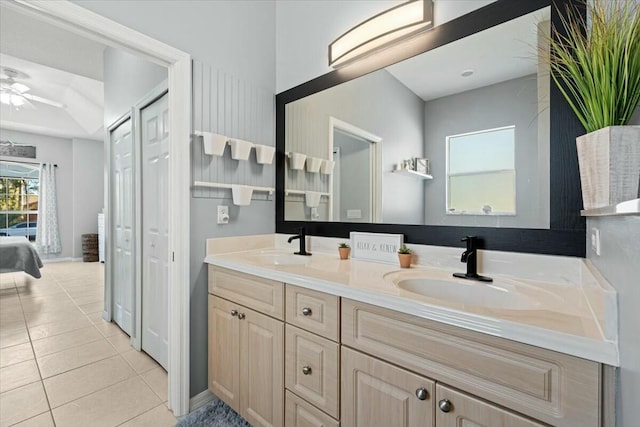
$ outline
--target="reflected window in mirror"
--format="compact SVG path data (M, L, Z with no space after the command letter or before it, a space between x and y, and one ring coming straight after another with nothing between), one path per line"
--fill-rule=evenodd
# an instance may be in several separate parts
M454 215L516 215L515 125L500 128L484 130L446 137L447 161L447 214Z

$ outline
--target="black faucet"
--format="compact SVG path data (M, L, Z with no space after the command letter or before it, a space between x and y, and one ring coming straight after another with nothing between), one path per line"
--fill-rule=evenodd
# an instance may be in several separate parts
M300 240L299 252L295 252L294 254L298 255L309 256L312 254L306 251L306 239L305 228L301 227L298 235L291 236L288 240L288 243L291 243L293 240L298 239Z
M491 282L494 280L490 277L482 276L477 274L477 252L476 243L477 239L476 236L468 236L460 240L467 243L466 251L462 252L461 262L466 263L467 265L467 273L454 273L453 276L455 277L485 282Z

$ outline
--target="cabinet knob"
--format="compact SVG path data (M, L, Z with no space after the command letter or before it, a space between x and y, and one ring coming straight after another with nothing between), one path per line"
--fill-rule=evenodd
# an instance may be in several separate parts
M451 411L452 410L452 406L451 402L447 399L443 399L439 401L438 405L440 410L443 412L447 413Z
M231 310L230 315L234 317L238 315L238 311L234 309L235 310Z
M421 400L426 400L428 397L428 393L426 389L422 387L417 389L415 393L418 399Z
M309 375L313 372L312 371L311 367L307 366L303 366L302 369L302 373L305 375Z
M244 313L238 313L238 319L242 320L246 318L244 317L246 317Z
M305 316L309 316L313 313L312 312L311 308L307 307L306 307L302 309L302 314Z

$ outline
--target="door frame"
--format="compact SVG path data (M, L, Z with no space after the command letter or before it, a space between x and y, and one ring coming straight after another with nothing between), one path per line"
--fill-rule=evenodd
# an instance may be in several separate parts
M189 338L190 317L189 294L190 285L189 266L189 250L190 164L191 104L191 55L66 0L13 0L2 4L8 7L12 7L52 24L113 47L119 48L168 68L168 87L171 94L169 101L170 143L169 186L169 260L169 340L168 406L177 417L189 413ZM105 220L108 227L110 219L107 214ZM105 243L109 246L108 235Z
M136 270L135 274L134 295L135 319L131 341L132 346L138 351L142 351L142 271L143 267L142 234L142 168L143 164L142 153L142 137L141 116L142 110L163 96L168 93L168 82L165 80L140 99L132 109L132 115L134 127L135 138L135 142L134 150L136 158L135 185L135 235L136 241L135 248Z
M377 223L382 222L382 170L383 140L382 138L356 126L331 116L329 118L329 151L333 161L334 138L334 131L337 130L353 135L359 138L371 142L369 153L370 163L370 183L372 192L371 205L371 223ZM333 197L329 197L329 201L330 221L334 219L332 217L333 207ZM333 190L333 174L330 174L330 179L329 188Z

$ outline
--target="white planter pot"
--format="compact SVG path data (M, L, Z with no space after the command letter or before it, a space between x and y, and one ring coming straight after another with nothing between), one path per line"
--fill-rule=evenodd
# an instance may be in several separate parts
M257 144L255 145L256 159L257 163L262 164L272 164L273 158L275 151L275 147L271 146Z
M318 173L322 164L323 159L314 157L307 157L306 164L306 166L307 172L316 173Z
M317 208L319 205L322 193L313 191L307 191L306 190L305 195L306 206L312 208Z
M223 135L207 132L202 132L204 152L208 155L222 156L227 142L227 137Z
M234 205L241 206L246 206L250 205L253 192L253 187L244 185L232 185L232 196Z
M640 179L640 126L611 126L576 138L584 209L592 209L616 204L624 201L638 198Z
M293 170L302 170L304 167L307 156L304 154L294 152L290 152L290 168Z
M322 162L321 169L321 173L324 174L328 175L332 173L335 163L334 161L328 160L323 160Z
M254 145L250 142L238 139L233 139L229 141L231 148L231 155L232 159L239 160L248 160L249 156L252 146Z

